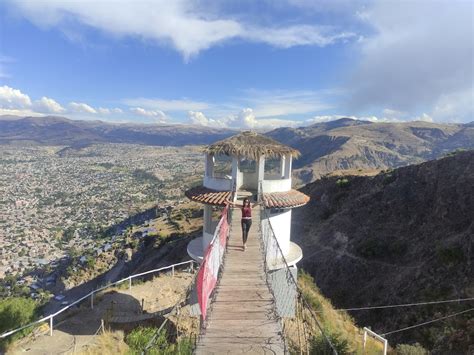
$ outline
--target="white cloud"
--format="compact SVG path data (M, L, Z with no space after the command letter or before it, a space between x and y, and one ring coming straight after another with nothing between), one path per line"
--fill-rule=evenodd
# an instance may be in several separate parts
M377 116L374 115L370 116L365 116L343 115L339 115L336 114L332 115L318 115L304 121L304 125L310 125L319 123L328 122L344 118L347 118L355 120L374 122L401 122L402 120L393 117Z
M304 25L264 27L258 24L248 23L237 20L235 16L218 14L213 11L216 7L202 2L195 2L188 0L181 0L171 1L163 0L130 2L125 0L119 1L98 0L94 1L62 1L52 0L32 1L10 0L23 15L39 26L44 27L58 26L66 31L72 19L87 26L93 27L118 37L131 36L154 40L162 44L170 45L187 58L220 43L237 38L252 41L266 43L275 47L287 48L298 45L311 45L324 46L351 37L351 33L339 32L332 28L310 25Z
M234 121L232 122L235 124L239 127L249 128L253 128L257 126L257 121L254 113L252 109L250 108L244 108L238 115Z
M53 99L47 97L43 97L40 99L35 101L34 106L33 106L35 111L43 113L56 113L56 114L65 112L65 109L58 102Z
M97 107L97 112L103 115L120 114L124 113L123 112L123 110L119 108L109 108L99 107L98 109Z
M87 104L83 103L70 102L69 105L70 108L72 112L81 113L96 114L97 112L95 109Z
M262 42L281 48L290 48L294 46L315 45L322 47L329 45L342 40L347 40L355 36L355 34L351 32L330 33L330 29L326 27L321 27L306 25L297 25L284 28L250 28L244 36L251 41Z
M123 103L130 106L135 106L142 107L147 109L167 111L185 111L189 110L196 111L203 110L209 108L209 104L205 102L189 100L187 99L173 99L169 100L156 98L130 98L122 100Z
M109 115L111 112L112 111L108 108L99 107L97 110L100 114L107 115Z
M474 90L472 87L471 89L463 90L448 94L442 95L435 104L431 115L436 121L455 122L469 122L474 121Z
M130 111L135 114L146 117L151 118L152 118L161 122L163 122L167 120L167 116L166 115L163 111L157 110L147 110L143 108L139 107L132 107L134 108L130 108Z
M189 111L188 116L191 123L205 126L216 127L224 127L244 129L270 129L285 126L295 126L302 123L297 121L274 118L257 118L252 108L244 108L237 114L228 115L218 119L208 118L201 112Z
M472 16L474 3L470 1L403 1L398 2L376 1L371 7L359 17L374 29L375 34L360 41L361 49L359 64L350 83L352 91L350 108L359 111L375 107L390 107L396 110L412 112L418 110L428 111L436 105L444 106L439 102L454 93L472 90L474 73L474 43L472 39ZM472 112L472 105L464 107ZM458 117L467 116L459 111ZM460 107L458 103L451 101L454 106ZM437 115L432 116L437 119Z
M228 122L228 118L220 119L222 120L214 119L213 119L206 117L204 113L199 111L188 111L188 117L191 124L194 124L204 126L220 128L222 127L226 127Z
M27 95L22 93L20 90L11 88L11 87L5 85L0 87L0 108L7 109L23 109L31 107L32 103L30 97Z
M290 115L311 113L331 108L330 104L326 103L328 94L338 95L338 92L334 91L291 91L274 90L266 91L252 89L245 91L245 95L237 101L243 102L248 105L252 106L256 116L261 117L273 117Z

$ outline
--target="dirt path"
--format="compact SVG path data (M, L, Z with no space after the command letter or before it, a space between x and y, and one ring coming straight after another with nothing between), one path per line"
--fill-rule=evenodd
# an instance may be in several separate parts
M193 275L185 272L176 272L174 277L166 274L161 275L148 282L132 286L131 290L127 289L112 288L103 294L98 294L95 300L93 310L86 300L80 308L73 311L63 320L57 322L54 326L53 336L49 337L49 327L44 325L38 329L30 336L18 342L7 354L72 354L86 351L88 347L93 346L97 337L95 337L101 327L101 319L106 320L135 319L142 317L142 303L144 312L153 313L174 306L181 298L192 280Z

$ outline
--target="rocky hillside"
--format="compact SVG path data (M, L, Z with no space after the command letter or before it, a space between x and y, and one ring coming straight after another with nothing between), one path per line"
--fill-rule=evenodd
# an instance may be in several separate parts
M421 162L439 157L458 148L474 149L474 124L437 124L425 122L377 123L344 118L335 121L320 123L308 127L292 128L280 128L267 133L273 138L300 150L303 156L294 162L295 173L302 183L313 181L323 175L339 170L362 169L382 169L393 168Z
M199 126L177 125L137 124L114 124L101 121L89 121L71 120L64 117L49 116L43 117L30 117L0 116L0 144L10 143L28 143L52 145L82 146L95 143L126 143L152 145L168 145L175 146L208 144L234 134L233 130L219 129Z
M348 308L375 305L397 304L474 297L474 254L473 250L474 220L474 151L466 151L446 158L384 172L374 177L339 177L323 178L304 187L302 191L311 196L310 204L293 211L292 239L302 246L304 257L300 265L312 275L323 293L339 308ZM391 344L417 341L437 354L463 354L474 350L474 311L448 320L387 336ZM474 302L465 302L426 306L351 312L360 326L371 325L378 333L385 333L474 307Z

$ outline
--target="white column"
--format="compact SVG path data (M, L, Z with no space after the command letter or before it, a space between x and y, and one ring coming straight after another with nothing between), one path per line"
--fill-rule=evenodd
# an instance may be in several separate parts
M239 172L238 161L239 161L238 157L234 156L232 160L232 189L238 190L241 184L241 183L239 180Z
M262 192L260 190L261 187L260 185L261 181L263 183L264 178L265 166L265 156L263 155L259 157L257 164L258 164L257 169L257 189L258 193Z
M286 158L284 155L280 157L280 177L283 179L287 178L286 177Z
M209 233L211 232L211 227L212 211L212 207L209 205L205 204L203 210L203 231Z
M203 251L205 251L212 240L213 234L211 230L212 224L212 206L210 205L204 205L203 226L203 234L202 243Z
M292 162L292 155L290 154L288 154L285 158L285 159L284 178L287 179L291 178Z
M205 156L205 176L212 177L213 177L214 167L214 160L215 162L214 156L207 154Z

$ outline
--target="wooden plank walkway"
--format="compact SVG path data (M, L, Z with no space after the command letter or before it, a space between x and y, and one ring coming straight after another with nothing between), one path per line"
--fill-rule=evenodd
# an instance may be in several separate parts
M260 248L260 220L259 211L256 207L253 211L253 223L249 235L246 251L243 252L240 225L241 213L239 209L232 209L232 222L229 241L225 258L225 263L223 273L216 290L216 297L208 316L208 326L199 339L196 350L196 354L223 354L236 353L259 354L284 354L281 325L275 317L272 304L273 300L266 283L263 265L263 258Z

